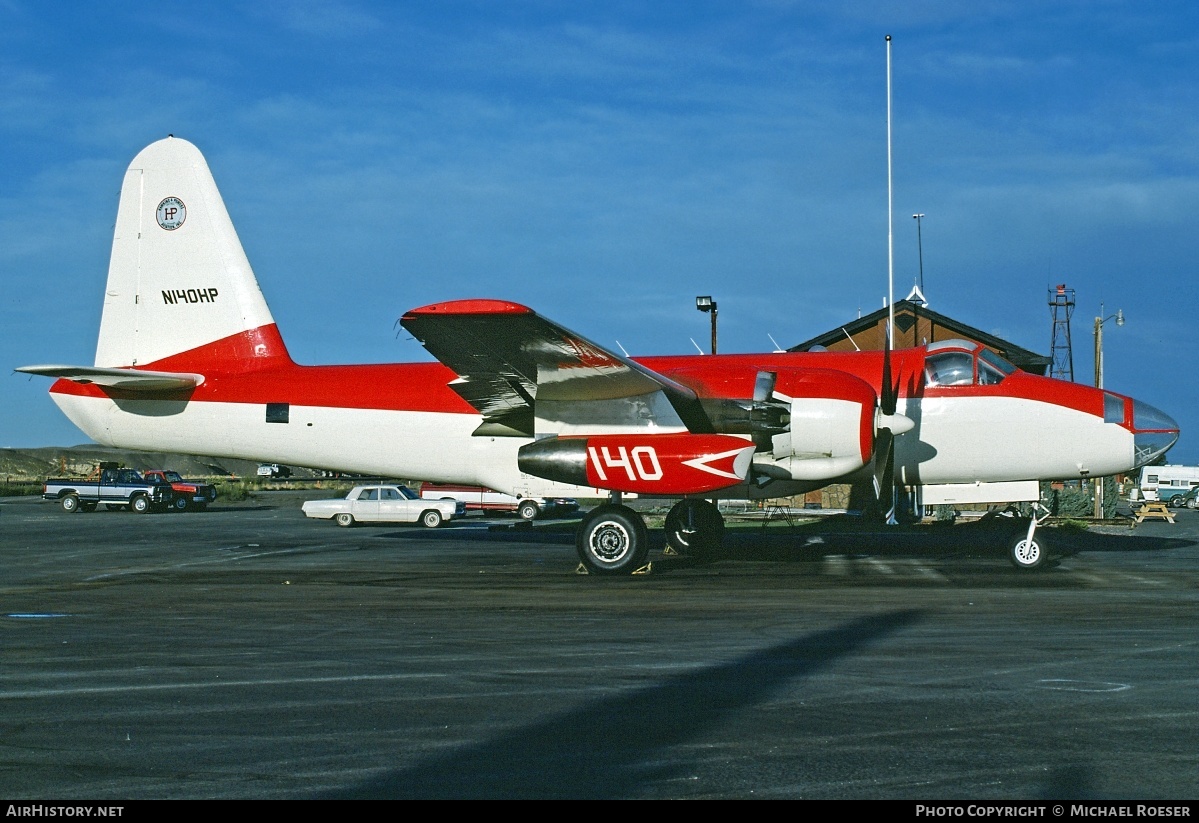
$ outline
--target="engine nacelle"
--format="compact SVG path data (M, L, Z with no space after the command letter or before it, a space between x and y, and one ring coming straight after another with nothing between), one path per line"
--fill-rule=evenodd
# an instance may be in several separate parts
M677 433L669 434L604 435L548 438L531 443L518 450L518 466L522 472L558 482L625 492L653 495L702 494L742 483L746 480L753 458L754 446L751 441L730 435Z
M811 481L831 480L861 469L870 462L876 433L877 398L874 389L864 381L846 374L804 375L804 379L785 385L783 373L775 393L790 396L790 431L772 436L770 453L756 455L754 470L774 478Z

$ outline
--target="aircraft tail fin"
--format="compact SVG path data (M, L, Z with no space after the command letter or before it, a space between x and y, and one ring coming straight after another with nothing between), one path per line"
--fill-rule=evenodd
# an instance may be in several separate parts
M291 362L204 157L192 143L172 136L149 145L132 160L122 184L95 363L96 368L154 367L169 372L248 371Z

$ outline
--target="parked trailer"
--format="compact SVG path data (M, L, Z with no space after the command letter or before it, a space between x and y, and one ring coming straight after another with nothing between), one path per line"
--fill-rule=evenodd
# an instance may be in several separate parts
M1146 466L1142 470L1137 490L1141 498L1147 501L1169 502L1174 498L1185 494L1193 488L1199 486L1199 466L1171 465L1161 465L1159 466Z

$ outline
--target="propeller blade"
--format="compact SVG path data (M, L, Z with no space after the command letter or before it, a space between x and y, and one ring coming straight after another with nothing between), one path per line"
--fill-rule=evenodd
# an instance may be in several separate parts
M874 452L872 457L873 467L873 484L876 497L880 502L890 495L890 489L894 486L893 473L893 435L888 429L879 429L876 435L874 443Z
M888 429L880 429L875 441L875 453L873 457L873 482L879 509L884 515L886 525L897 525L896 513L898 505L898 496L894 476L894 437Z
M894 437L913 428L914 422L905 416L896 413L899 387L893 380L891 359L892 353L892 331L889 323L886 328L886 342L883 361L873 459L874 467L874 486L879 506L885 513L885 520L888 525L897 525L896 513L898 498L894 477Z
M892 353L890 329L888 326L886 345L884 349L884 354L881 385L880 407L884 416L890 416L894 414L897 406L898 384L892 382L891 351Z

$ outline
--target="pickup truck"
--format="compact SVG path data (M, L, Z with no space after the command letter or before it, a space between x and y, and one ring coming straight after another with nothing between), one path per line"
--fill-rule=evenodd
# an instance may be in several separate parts
M185 511L191 508L202 510L217 498L216 487L202 481L185 479L177 472L171 470L151 469L142 473L143 478L148 482L170 486L173 493L172 507L178 511Z
M86 479L58 478L46 480L43 489L42 499L58 501L65 512L94 511L101 502L109 508L123 507L139 513L146 513L155 510L164 510L172 503L174 495L170 486L148 482L134 469L118 468L116 464L102 463L98 471Z

